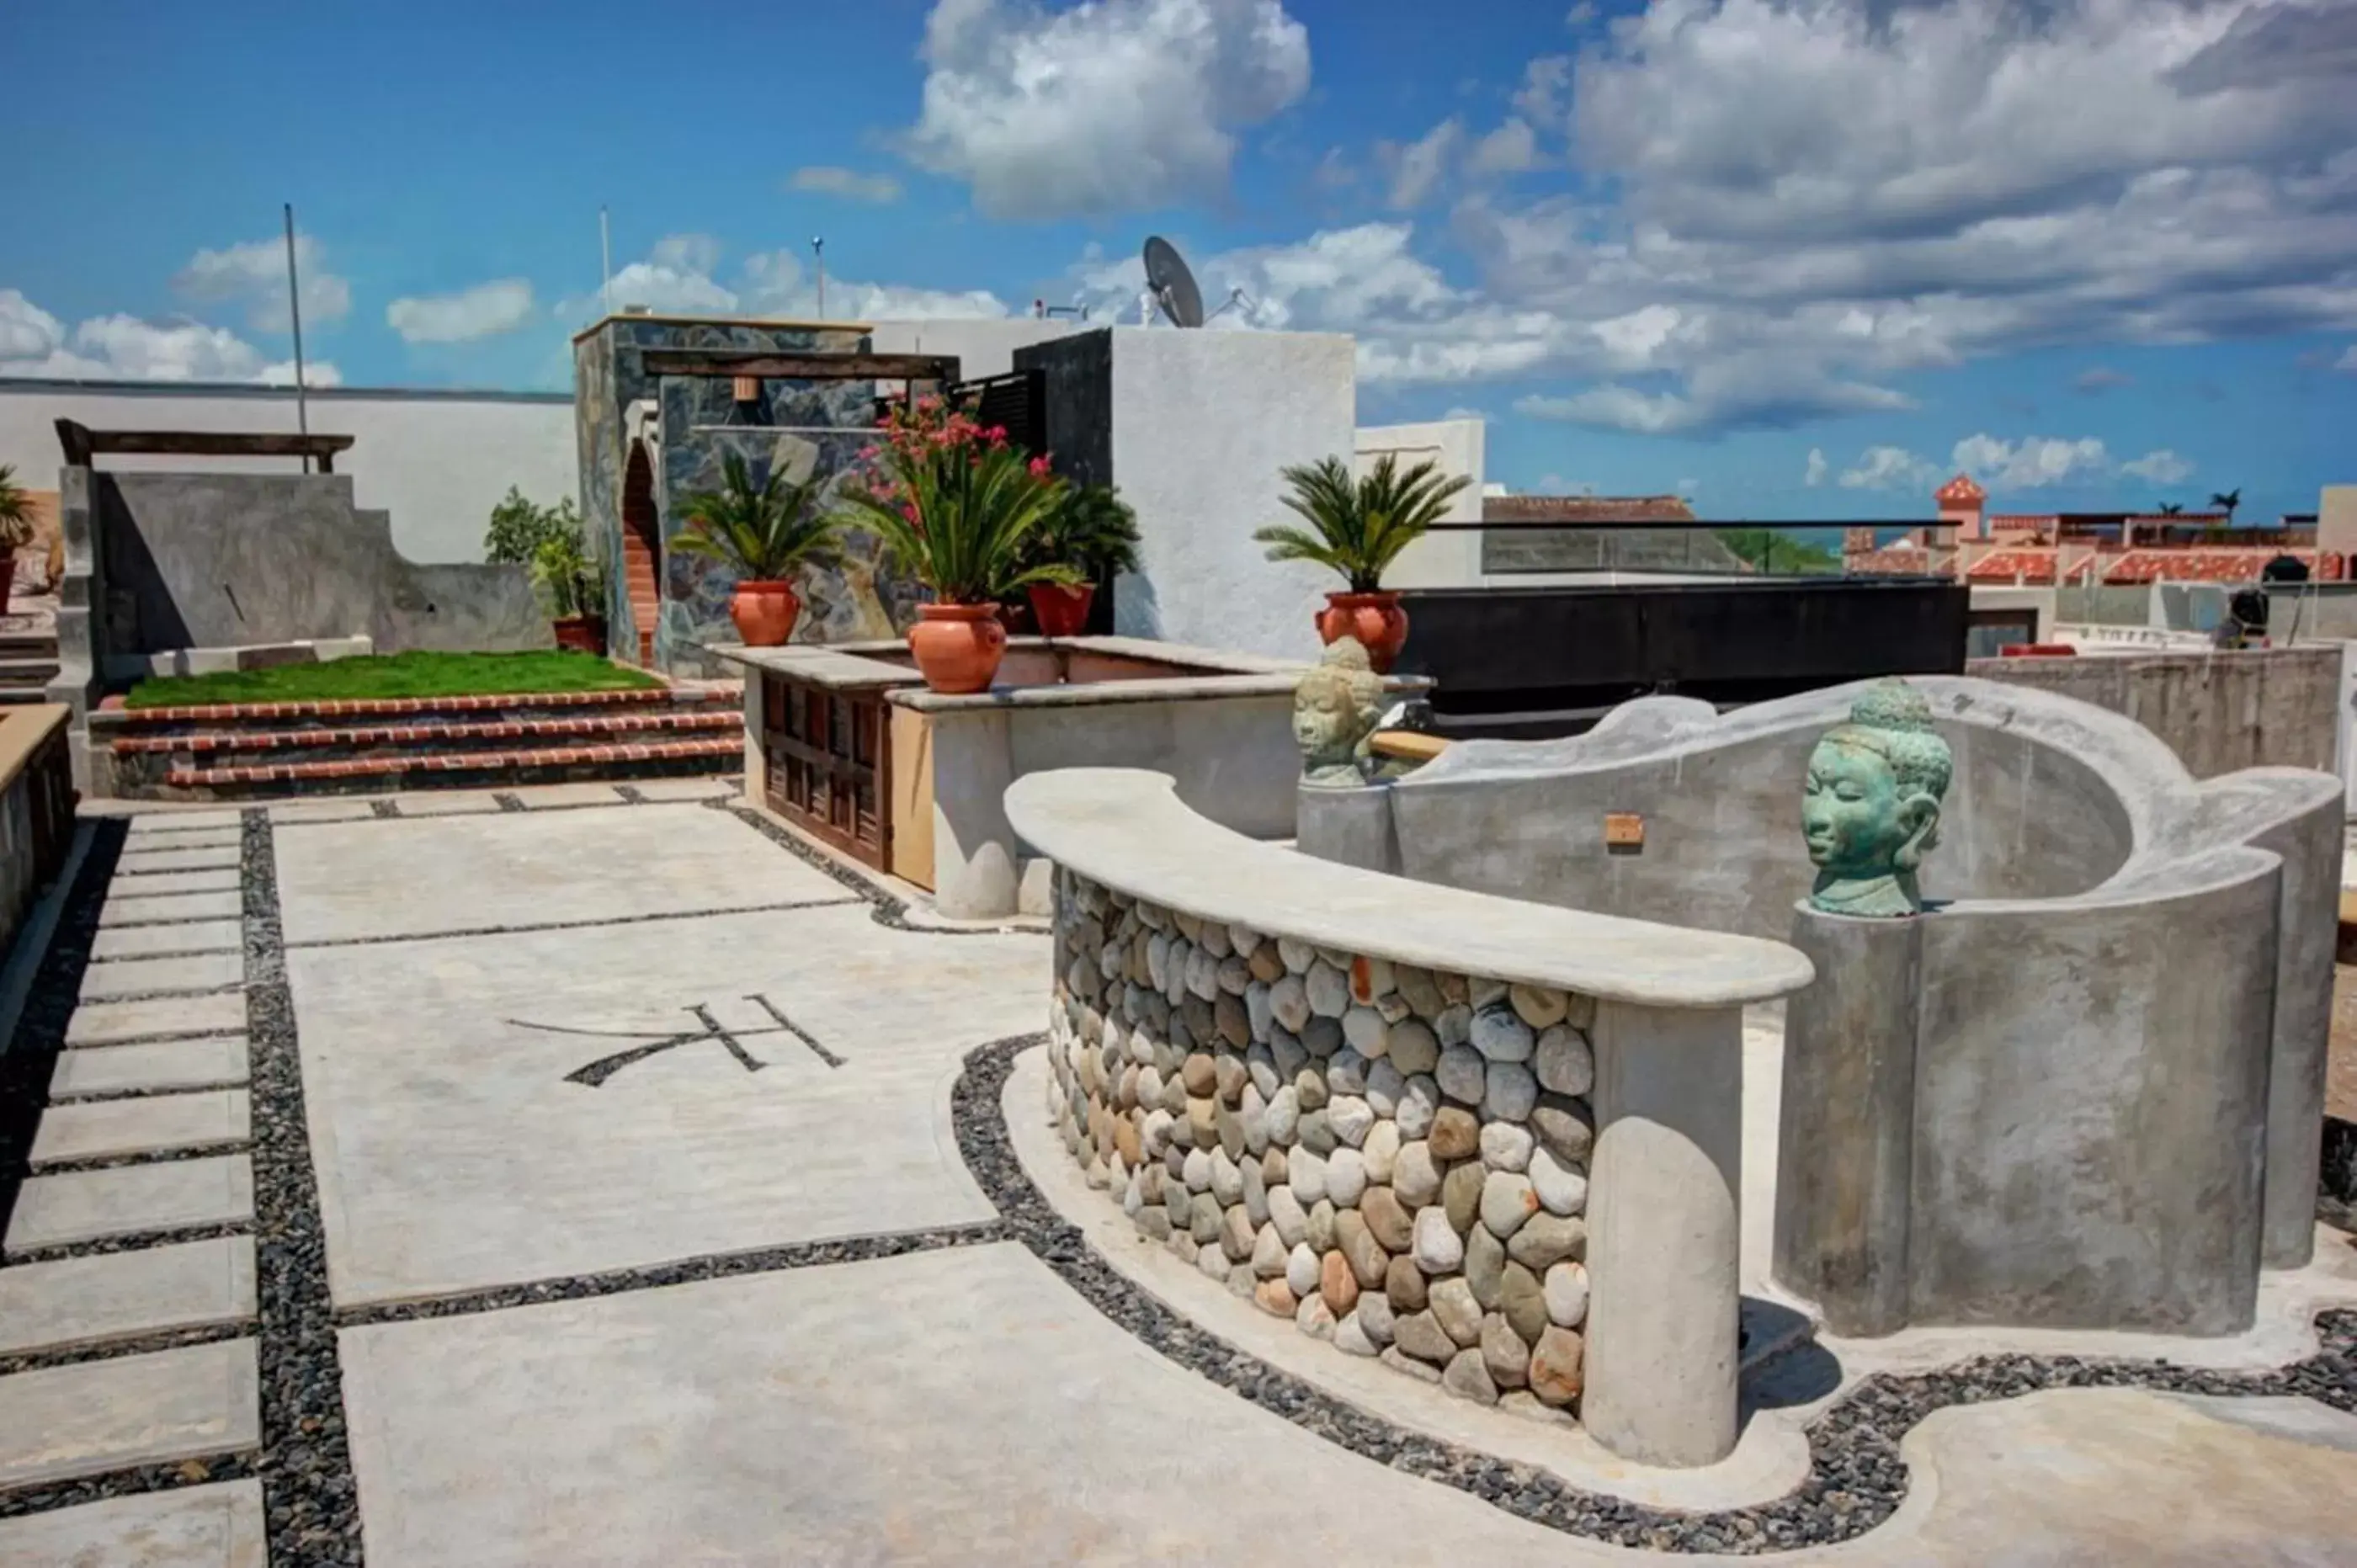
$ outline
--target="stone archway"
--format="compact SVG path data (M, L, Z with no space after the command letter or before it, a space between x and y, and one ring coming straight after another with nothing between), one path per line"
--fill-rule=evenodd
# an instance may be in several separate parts
M645 441L634 439L630 447L621 498L621 542L625 585L637 641L637 663L651 667L656 629L660 617L662 550L651 461Z

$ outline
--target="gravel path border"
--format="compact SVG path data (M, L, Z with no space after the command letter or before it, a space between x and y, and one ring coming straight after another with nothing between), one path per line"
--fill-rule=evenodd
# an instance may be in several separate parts
M242 813L246 993L252 1101L262 1455L257 1469L264 1487L270 1562L281 1568L296 1564L361 1564L362 1555L358 1495L345 1425L339 1359L328 1280L325 1241L309 1144L296 1021L285 973L272 825L266 809L253 808Z
M1981 1357L1919 1375L1875 1374L1840 1399L1809 1428L1811 1474L1795 1490L1766 1505L1706 1512L1666 1510L1573 1487L1546 1472L1407 1429L1365 1412L1251 1355L1165 1305L1113 1268L1039 1194L1014 1154L1001 1101L1016 1056L1046 1041L1042 1032L988 1043L970 1052L952 1094L958 1147L974 1178L1021 1242L1100 1312L1169 1360L1336 1444L1394 1469L1454 1487L1523 1519L1577 1536L1631 1547L1690 1553L1759 1554L1855 1539L1889 1519L1906 1495L1910 1477L1899 1446L1906 1432L1936 1410L2060 1388L2121 1387L2209 1395L2301 1395L2357 1415L2357 1310L2320 1313L2319 1355L2259 1373L2214 1371L2158 1362L2012 1355Z

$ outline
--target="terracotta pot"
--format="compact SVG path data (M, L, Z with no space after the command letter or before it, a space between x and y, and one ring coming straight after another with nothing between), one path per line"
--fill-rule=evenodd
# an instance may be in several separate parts
M797 622L802 606L792 582L786 580L741 579L737 585L730 604L730 615L746 646L771 647L786 645Z
M1330 644L1348 635L1359 641L1367 650L1372 666L1378 674L1389 671L1408 634L1408 619L1395 590L1367 593L1339 592L1328 594L1328 607L1318 616L1318 627L1324 642Z
M6 612L12 586L16 563L13 553L0 553L0 615Z
M996 605L923 604L919 607L920 620L908 636L920 671L931 690L949 694L975 693L988 689L1003 658L1007 634Z
M603 655L607 647L607 627L604 618L598 617L576 616L556 618L553 623L558 649Z
M1041 635L1049 638L1073 638L1083 634L1094 592L1094 585L1083 584L1071 586L1050 584L1036 584L1027 589L1030 606Z

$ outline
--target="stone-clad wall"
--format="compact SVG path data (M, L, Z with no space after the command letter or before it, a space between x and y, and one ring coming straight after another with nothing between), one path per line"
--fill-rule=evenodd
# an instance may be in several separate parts
M1570 1414L1582 1391L1587 1162L1593 1137L1593 998L1401 965L1200 919L1121 895L1063 870L1056 886L1057 984L1050 1030L1051 1112L1092 1185L1114 1192L1140 1231L1299 1330L1484 1403Z

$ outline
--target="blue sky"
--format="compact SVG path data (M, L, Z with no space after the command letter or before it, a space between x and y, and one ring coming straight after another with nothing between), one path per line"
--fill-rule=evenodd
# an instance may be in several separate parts
M281 201L295 201L304 239L307 353L346 383L560 387L598 288L597 207L610 206L619 295L666 308L809 314L809 238L825 235L832 314L1019 314L1034 297L1115 308L1135 298L1137 242L1160 231L1185 248L1212 299L1243 289L1227 326L1351 331L1360 341L1361 423L1476 412L1489 419L1489 476L1524 489L1645 493L1684 488L1712 518L1921 517L1935 479L1968 466L2005 510L2190 502L2240 487L2245 519L2315 510L2318 486L2357 478L2357 9L2349 0L1734 0L1437 6L1413 0L908 0L655 7L595 2L328 6L17 2L10 6L11 91L0 98L0 144L16 150L0 247L0 373L254 380L285 373Z

